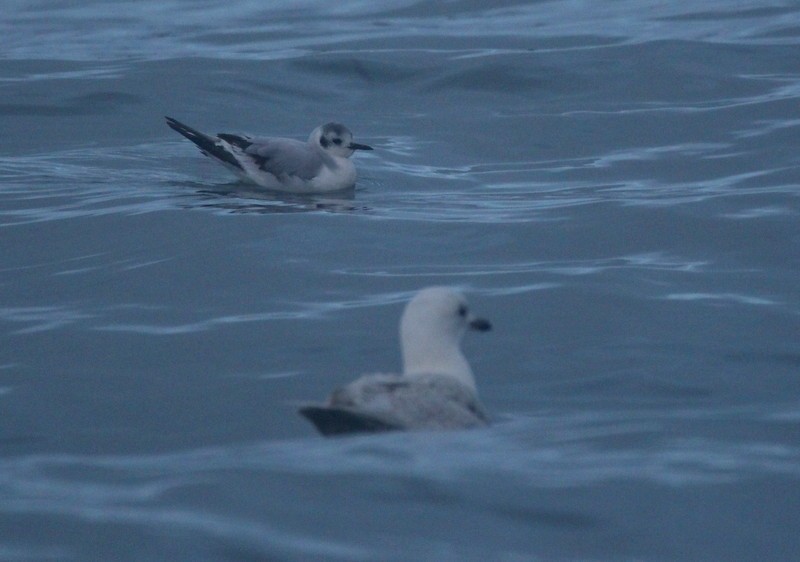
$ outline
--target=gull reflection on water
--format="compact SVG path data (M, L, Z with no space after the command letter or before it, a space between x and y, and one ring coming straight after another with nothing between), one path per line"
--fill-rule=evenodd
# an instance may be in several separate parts
M370 211L369 207L355 202L355 190L351 189L331 194L293 194L259 190L250 185L239 182L232 182L209 186L209 184L196 182L173 182L174 186L194 189L191 193L191 202L181 205L186 208L203 208L221 211L226 213L243 214L300 213L306 212L321 211L336 213L360 211Z

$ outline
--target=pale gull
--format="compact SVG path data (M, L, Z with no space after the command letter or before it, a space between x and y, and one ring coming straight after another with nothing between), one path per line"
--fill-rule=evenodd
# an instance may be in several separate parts
M357 150L373 150L370 146L353 142L353 136L349 129L339 123L328 123L316 128L305 142L285 138L257 137L235 134L220 133L215 136L205 134L166 116L167 125L197 145L202 153L223 165L243 180L250 182L269 190L296 193L318 193L339 191L352 188L356 180L356 169L349 157Z
M487 320L473 316L469 311L465 297L460 292L444 287L431 287L419 291L405 308L400 324L403 371L401 375L378 374L366 375L334 391L324 404L302 406L299 412L313 423L323 435L400 430L430 430L463 429L488 425L488 417L478 398L473 373L460 348L461 339L467 330L488 331L492 326Z

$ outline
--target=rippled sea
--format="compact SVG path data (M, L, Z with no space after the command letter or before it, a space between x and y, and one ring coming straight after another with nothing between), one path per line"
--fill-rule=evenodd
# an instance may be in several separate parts
M162 0L118 1L5 0L0 21L0 560L197 561L338 560L545 561L796 560L800 547L800 6L794 0L608 1L307 1L295 2ZM418 288L434 284L459 286L496 329L463 342L494 425L486 430L323 439L295 411L297 403L315 399L364 372L399 369L397 324L403 305ZM252 192L163 124L165 114L207 131L246 132L303 138L320 123L340 120L375 151L354 156L361 177L353 194L297 197Z

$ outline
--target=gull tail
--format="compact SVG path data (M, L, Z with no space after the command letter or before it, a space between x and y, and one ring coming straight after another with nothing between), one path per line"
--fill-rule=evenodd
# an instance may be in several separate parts
M215 159L226 165L231 166L241 171L244 171L243 167L231 151L219 138L207 135L188 126L170 117L165 117L168 126L195 144L201 151L205 155Z
M314 405L310 405L299 408L299 413L313 423L319 432L325 436L330 436L354 433L364 433L394 431L402 428L365 414L342 408Z

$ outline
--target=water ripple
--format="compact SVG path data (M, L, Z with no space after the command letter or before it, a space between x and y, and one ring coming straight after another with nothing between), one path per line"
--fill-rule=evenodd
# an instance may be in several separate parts
M689 143L615 150L593 156L547 160L472 163L461 166L440 166L420 162L419 152L424 142L400 138L383 158L366 159L360 166L364 172L357 192L347 197L307 197L255 192L243 184L230 183L224 170L208 166L224 183L197 183L188 172L181 172L172 153L187 148L177 142L148 144L121 148L92 148L45 154L0 158L0 226L7 227L45 221L114 214L140 214L188 207L230 213L277 213L300 212L353 213L372 219L517 223L566 220L565 212L574 207L607 203L629 206L661 206L694 203L715 198L770 194L793 195L800 168L789 166L744 170L704 177L666 181L642 176L636 163L647 162L652 174L686 164L687 159L701 162L705 159L732 158L728 143ZM406 185L416 177L425 188ZM191 152L186 158L206 165ZM383 185L376 185L375 176L384 176Z
M661 253L644 253L632 255L588 260L546 261L482 264L475 263L467 265L458 264L414 266L388 266L348 268L335 270L337 274L377 277L441 277L514 275L522 273L544 273L562 276L576 276L591 275L611 270L626 270L677 271L690 273L704 270L709 264L704 261L687 260Z
M143 145L120 149L81 149L54 153L0 158L0 196L4 202L0 213L0 226L11 226L53 220L121 213L134 214L166 209L174 207L163 191L153 187L153 182L179 178L175 172L159 171L155 162L164 159L159 148L152 145Z
M288 441L234 444L158 454L114 455L42 454L0 458L0 512L13 516L56 516L77 525L122 525L175 537L190 532L193 542L212 539L261 559L287 553L350 559L373 559L382 552L346 540L325 539L309 523L309 513L302 512L302 526L292 522L296 499L274 494L278 486L312 491L317 501L340 505L343 497L350 503L385 501L388 506L437 504L565 529L596 527L598 519L581 511L532 507L530 497L553 490L584 490L614 483L664 485L692 493L708 486L775 478L800 480L800 448L788 440L753 439L751 425L766 424L780 428L797 423L797 403L725 409L677 410L548 411L509 415L489 429L469 432L397 434L326 440L315 437ZM703 437L703 427L713 427L744 427L742 440ZM249 511L243 493L259 506L256 512ZM692 425L691 438L680 435L687 424ZM230 498L236 498L237 510L230 510Z
M660 481L678 484L749 478L765 473L778 473L800 477L800 448L786 442L717 440L701 436L702 430L691 438L672 435L674 424L714 424L734 419L737 427L747 423L794 423L797 418L797 403L721 409L587 411L557 413L551 410L534 415L514 415L487 430L471 432L402 434L357 437L340 440L305 440L232 445L156 455L132 456L105 456L52 454L0 459L0 486L9 497L26 498L42 497L81 503L131 502L146 503L163 496L171 489L214 480L213 474L237 470L303 474L349 474L410 476L449 480L487 471L504 473L536 487L581 486L591 482L622 478ZM652 447L638 447L639 437L647 438Z
M687 40L747 44L796 44L798 8L778 5L767 10L755 2L750 9L741 3L707 0L700 5L631 0L591 5L581 1L523 3L509 2L478 9L470 2L450 2L444 10L430 4L399 0L378 5L361 2L305 2L302 9L303 26L296 25L298 15L296 3L275 2L266 16L262 3L248 0L223 8L181 0L143 0L123 13L94 2L90 10L82 6L26 5L4 11L2 21L6 57L50 59L53 46L58 44L60 57L78 60L185 57L288 58L323 48L368 40L404 39L406 44L434 37L519 37L553 42L540 47L549 51L574 47L571 43L557 44L552 39L591 37L631 44L657 40ZM213 32L203 25L210 20L217 23ZM181 13L180 22L171 16Z
M771 299L746 295L727 293L671 293L662 298L669 300L694 301L728 301L740 304L759 306L778 306L784 303Z
M60 306L40 306L38 307L6 307L0 308L0 319L7 322L31 324L27 327L14 331L13 334L28 334L56 329L85 320L95 318L95 315Z

